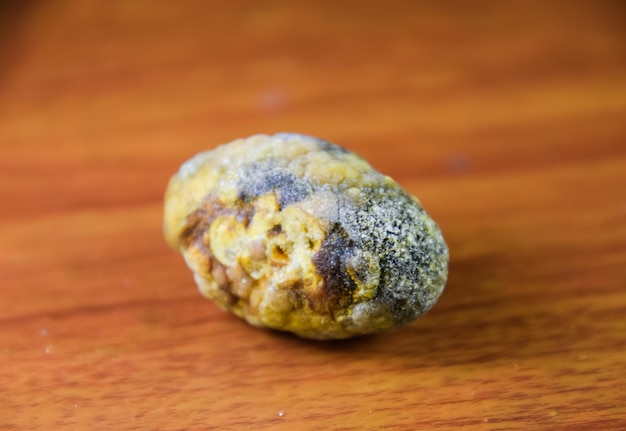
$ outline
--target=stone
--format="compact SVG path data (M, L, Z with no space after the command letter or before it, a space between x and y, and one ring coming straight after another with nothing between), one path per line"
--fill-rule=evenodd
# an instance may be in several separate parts
M183 255L203 295L255 326L291 332L305 338L333 339L378 332L410 323L430 309L442 293L447 278L448 250L439 228L415 199L390 178L374 170L365 160L343 148L320 139L293 133L280 133L272 136L257 135L202 152L183 164L169 182L165 196L164 231L168 243Z

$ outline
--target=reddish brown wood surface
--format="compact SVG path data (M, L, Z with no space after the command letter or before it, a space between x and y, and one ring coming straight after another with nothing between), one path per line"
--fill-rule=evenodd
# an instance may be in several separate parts
M93 1L5 1L0 8L0 430L233 429L623 430L626 426L626 8L621 2L411 2ZM356 151L419 197L442 228L451 250L450 280L440 302L424 319L392 333L343 342L317 343L251 328L200 297L180 256L165 246L161 231L162 194L169 176L192 154L238 137L280 130L318 135Z

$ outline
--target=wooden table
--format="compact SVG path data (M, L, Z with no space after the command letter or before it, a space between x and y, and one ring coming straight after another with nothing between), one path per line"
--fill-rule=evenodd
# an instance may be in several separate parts
M626 33L621 2L480 3L321 1L309 2L197 1L177 2L4 1L0 15L0 430L204 430L208 429L433 430L626 430ZM417 196L442 228L451 250L450 279L440 302L427 316L396 332L342 342L312 342L252 328L201 298L181 257L167 247L161 234L162 196L168 177L191 155L241 136L291 130L323 137L356 151Z

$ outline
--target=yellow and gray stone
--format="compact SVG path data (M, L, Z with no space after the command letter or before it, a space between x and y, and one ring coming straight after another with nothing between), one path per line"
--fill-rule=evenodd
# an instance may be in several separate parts
M447 278L448 250L438 227L418 203L390 178L379 173L357 155L326 141L298 134L282 133L272 136L258 135L236 141L199 154L183 164L170 181L165 196L164 232L169 245L182 253L202 294L256 326L288 331L307 338L322 339L343 338L385 330L411 322L433 306L442 292Z

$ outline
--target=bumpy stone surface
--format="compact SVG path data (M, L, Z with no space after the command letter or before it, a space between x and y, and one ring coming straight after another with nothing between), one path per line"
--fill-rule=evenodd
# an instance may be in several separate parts
M312 137L283 133L272 136L259 135L233 142L199 154L182 165L178 173L170 180L165 197L165 236L171 246L182 253L202 294L254 325L292 332L304 337L318 339L342 338L384 330L411 322L431 308L441 294L447 277L448 251L439 229L414 198L409 195L391 179L379 173L360 157L340 147Z

